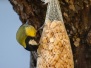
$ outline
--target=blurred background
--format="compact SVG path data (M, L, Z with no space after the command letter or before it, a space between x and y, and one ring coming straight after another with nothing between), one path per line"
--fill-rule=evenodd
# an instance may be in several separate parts
M20 25L22 24L21 21L20 21L18 16L14 11L11 4L10 4L8 0L0 0L0 68L29 68L30 58L30 52L26 51L23 47L18 44L16 40L16 33Z

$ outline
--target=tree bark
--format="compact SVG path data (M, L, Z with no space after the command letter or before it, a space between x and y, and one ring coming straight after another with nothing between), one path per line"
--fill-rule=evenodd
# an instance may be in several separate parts
M59 0L60 2L60 4L62 11L64 22L67 31L71 42L71 45L73 52L75 67L76 68L91 68L91 0ZM28 23L32 25L37 29L38 29L43 25L45 18L47 6L47 4L45 4L39 0L9 0L13 7L13 8L17 14L18 14L20 19L22 23L23 24L27 22L28 20ZM32 59L31 59L32 61L30 65L32 65L29 67L33 68L36 67L37 55L37 53L35 52L31 52L32 54ZM41 33L40 31L37 35L38 40L38 42L41 34Z

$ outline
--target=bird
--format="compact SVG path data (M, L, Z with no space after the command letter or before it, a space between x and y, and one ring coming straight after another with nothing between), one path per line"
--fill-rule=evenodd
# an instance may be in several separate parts
M26 50L31 51L37 51L37 50L39 46L38 41L37 43L36 36L37 30L31 25L24 23L26 24L21 25L17 31L16 34L16 39L19 44L23 46Z

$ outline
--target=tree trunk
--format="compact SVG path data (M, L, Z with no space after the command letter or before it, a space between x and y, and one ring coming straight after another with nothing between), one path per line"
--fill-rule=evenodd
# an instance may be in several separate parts
M61 7L64 21L64 23L70 39L71 45L73 52L74 62L75 66L73 67L78 68L91 68L91 0L59 0L60 2ZM20 19L22 23L22 24L26 23L27 20L28 22L28 23L32 25L37 29L39 29L43 24L45 20L46 11L47 7L47 4L45 4L39 0L9 0L13 7L13 8L17 14L18 14ZM32 59L30 60L32 60L30 64L31 66L29 67L34 68L36 67L37 56L37 53L35 52L31 52ZM40 31L37 35L38 40L38 42L41 34L41 33Z

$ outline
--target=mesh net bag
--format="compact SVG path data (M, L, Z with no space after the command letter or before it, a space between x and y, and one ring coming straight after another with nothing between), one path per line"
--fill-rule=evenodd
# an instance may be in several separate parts
M62 21L63 23L62 15L60 7L58 0L49 0L48 4L49 2L48 7L47 9L49 10L47 10L45 22L48 20L52 21L57 20ZM46 1L47 0L45 0L45 1Z
M58 0L45 0L46 3L48 3L48 6L46 15L45 22L42 34L40 41L40 45L37 51L38 55L37 64L37 68L74 68L73 56L71 47L69 38L67 34L67 32L64 25L61 11L60 7L59 2Z

